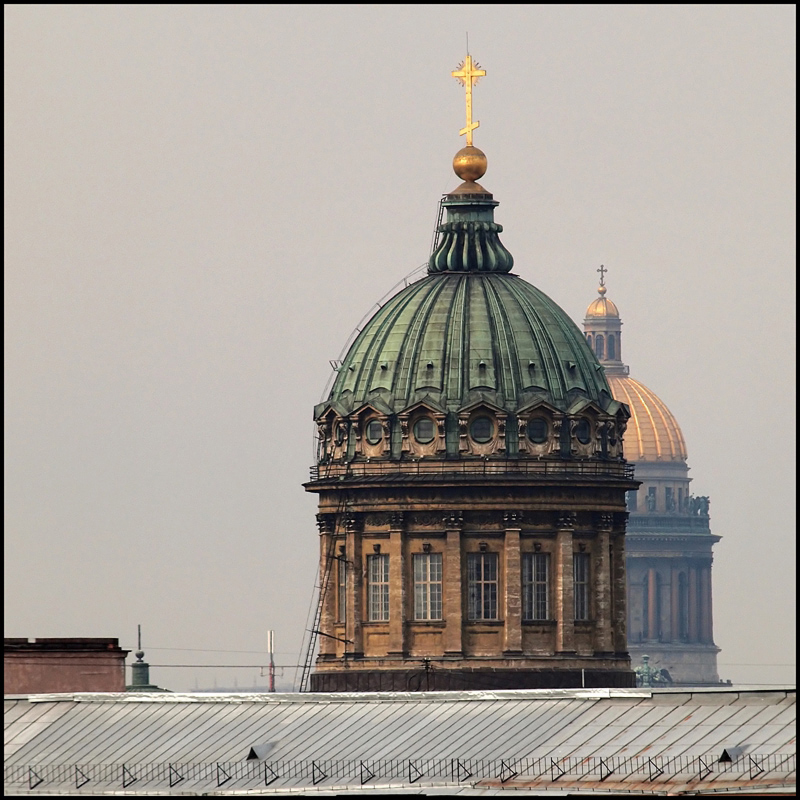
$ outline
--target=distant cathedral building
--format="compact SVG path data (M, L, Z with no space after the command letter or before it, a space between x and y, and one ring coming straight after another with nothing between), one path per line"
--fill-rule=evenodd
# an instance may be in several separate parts
M319 495L320 567L319 652L309 686L317 691L633 686L635 678L627 651L625 563L626 497L639 486L623 454L623 437L631 413L614 395L605 374L579 328L552 300L512 272L513 258L500 241L493 196L477 182L486 171L486 156L472 145L471 89L482 72L469 56L455 75L467 88L467 146L455 155L454 170L463 182L441 201L445 214L425 277L400 290L365 324L340 365L330 395L313 413L318 429L318 458L306 489Z
M686 446L678 423L663 402L648 388L629 376L629 367L622 362L620 312L607 295L602 266L599 296L589 305L584 322L585 337L605 371L614 398L626 404L631 414L625 436L625 456L635 464L635 476L642 486L628 495L629 518L627 528L628 646L634 665L642 664L642 656L649 655L649 666L678 684L699 684L719 683L716 661L718 650L713 641L712 604L712 546L721 538L710 533L708 497L691 495Z

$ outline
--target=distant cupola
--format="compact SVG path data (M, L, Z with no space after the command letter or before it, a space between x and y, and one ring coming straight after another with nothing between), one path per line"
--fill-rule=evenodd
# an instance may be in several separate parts
M598 290L599 297L592 301L588 307L584 321L584 328L587 340L598 360L604 366L607 375L620 374L627 374L628 368L622 363L621 348L621 328L622 324L617 307L611 300L606 297L607 291L604 280L607 269L602 265L597 271L601 274Z

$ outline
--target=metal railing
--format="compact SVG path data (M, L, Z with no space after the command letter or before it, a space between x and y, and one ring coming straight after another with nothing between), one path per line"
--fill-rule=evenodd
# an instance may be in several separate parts
M480 477L522 477L545 478L560 477L583 478L590 477L632 480L634 476L634 465L614 461L483 459L457 460L419 459L415 460L371 460L315 465L310 468L310 481L338 480L353 478L390 476L468 479Z

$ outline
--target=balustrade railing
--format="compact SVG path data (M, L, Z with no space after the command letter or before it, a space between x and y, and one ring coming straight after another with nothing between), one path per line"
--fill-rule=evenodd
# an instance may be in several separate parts
M310 481L367 477L410 476L452 478L473 478L477 476L496 477L599 477L626 480L632 480L634 475L634 465L615 461L499 459L448 460L442 459L355 461L347 463L334 463L311 466L310 471Z

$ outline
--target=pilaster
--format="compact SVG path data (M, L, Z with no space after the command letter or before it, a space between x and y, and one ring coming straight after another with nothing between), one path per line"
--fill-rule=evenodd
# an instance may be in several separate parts
M406 653L405 630L406 588L406 570L403 549L403 512L392 512L390 517L389 568L390 572L389 619L389 634L388 655L402 657Z
M443 569L444 594L443 601L446 625L444 637L444 650L446 655L463 656L462 632L463 624L462 556L461 558L461 518L459 514L447 514L443 517L446 530L446 539Z
M611 581L613 580L613 568L610 550L610 522L602 519L597 542L595 591L596 629L595 650L601 652L612 652L614 648L612 633Z
M346 539L346 554L350 579L347 586L346 637L351 642L346 645L346 654L356 658L363 657L363 629L362 625L363 615L362 610L363 598L364 568L362 556L362 543L359 517L355 514L349 514L345 516Z
M556 573L555 599L557 628L556 629L556 653L575 653L574 618L574 578L573 555L573 531L575 523L575 512L566 512L561 514L558 521L555 548Z
M503 613L504 623L504 651L508 654L522 653L521 565L520 544L520 528L515 526L520 525L521 515L516 512L507 512L504 516L504 521L507 526L505 532L505 543L503 557L504 593Z

